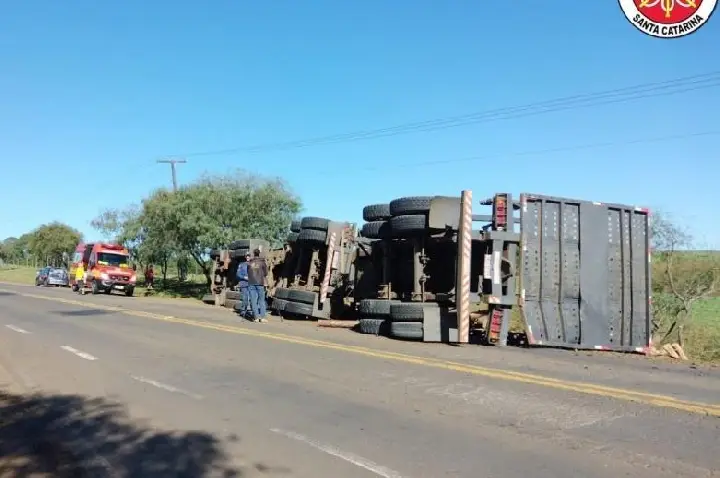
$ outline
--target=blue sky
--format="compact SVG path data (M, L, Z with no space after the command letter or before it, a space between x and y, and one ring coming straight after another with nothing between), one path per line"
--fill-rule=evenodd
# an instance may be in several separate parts
M102 209L137 202L155 187L170 185L169 167L154 162L160 156L278 142L370 129L523 104L720 70L720 13L695 35L673 41L643 36L626 21L616 1L564 2L505 2L405 0L251 2L224 0L209 2L128 0L121 2L31 0L4 4L0 20L0 238L25 232L52 220L64 221L93 237L89 222ZM626 144L632 140L718 129L719 89L708 89L677 95L379 139L277 151L190 157L178 170L180 182L188 182L205 171L221 173L237 167L285 178L304 201L305 214L359 221L363 205L409 195L457 195L462 188L472 189L476 199L500 191L541 193L592 200L635 204L666 210L691 229L703 247L720 247L720 223L715 202L720 174L717 158L718 135L654 143ZM600 142L620 143L610 147L530 155L517 154ZM495 156L493 160L451 161L472 156Z

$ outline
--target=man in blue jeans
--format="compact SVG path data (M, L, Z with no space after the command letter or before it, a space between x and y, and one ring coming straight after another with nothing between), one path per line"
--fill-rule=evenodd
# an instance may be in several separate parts
M241 306L236 308L241 316L245 317L251 309L250 302L250 298L248 288L248 263L250 259L250 254L246 254L244 262L240 262L238 266L236 276L238 280L238 285L241 295Z
M265 293L266 279L268 268L265 259L260 257L261 252L258 248L253 251L253 257L248 263L248 287L252 309L252 321L257 322L266 322L266 300Z

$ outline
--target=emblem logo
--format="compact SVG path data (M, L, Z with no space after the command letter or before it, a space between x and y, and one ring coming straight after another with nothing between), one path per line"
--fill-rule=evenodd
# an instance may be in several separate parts
M651 36L663 38L676 38L686 36L695 32L707 23L710 17L717 7L718 0L619 0L619 4L629 22L643 33Z

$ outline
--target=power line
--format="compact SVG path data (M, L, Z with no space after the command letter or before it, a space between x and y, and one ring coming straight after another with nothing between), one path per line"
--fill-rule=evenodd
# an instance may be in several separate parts
M157 160L157 163L161 163L170 164L172 177L173 191L177 192L178 188L176 168L176 164L183 164L188 162L184 159L168 159L164 160Z
M457 163L503 158L507 159L516 158L527 156L538 156L547 154L599 149L620 146L625 146L656 143L702 137L716 136L720 135L720 130L654 137L642 138L624 141L602 142L592 143L586 144L525 151L510 153L502 153L472 156L442 160L385 165L376 167L368 167L358 169L364 171L383 171L395 168L405 168ZM344 174L347 174L347 170L344 170Z
M720 86L720 71L701 74L669 80L565 97L517 106L482 111L469 114L410 123L384 128L310 138L301 140L271 143L183 154L187 157L211 156L238 153L256 153L314 146L375 139L412 133L433 131L469 125L545 114L554 112L635 101L643 99L686 93Z

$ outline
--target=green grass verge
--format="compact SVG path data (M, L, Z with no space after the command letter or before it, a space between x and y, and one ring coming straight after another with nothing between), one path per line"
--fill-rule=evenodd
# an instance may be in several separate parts
M182 298L201 299L203 295L207 294L209 290L207 286L203 275L191 275L187 281L179 281L178 278L170 277L165 281L161 278L156 277L154 290L150 291L143 286L144 280L141 274L138 278L139 285L135 290L135 294L139 296L147 296L173 298ZM5 282L30 285L34 284L37 269L31 267L19 266L5 266L0 269L0 282Z
M35 282L36 273L37 269L23 266L4 266L0 268L0 281L22 284L34 284Z

